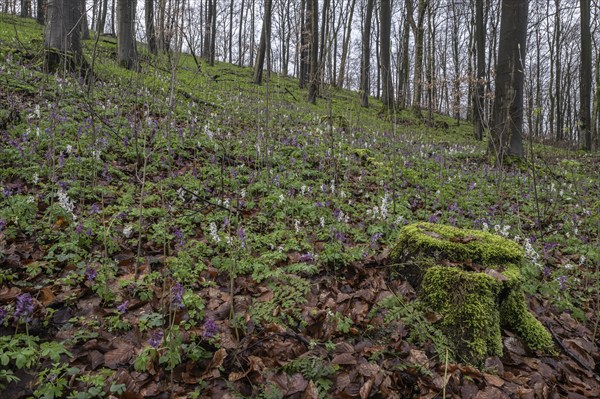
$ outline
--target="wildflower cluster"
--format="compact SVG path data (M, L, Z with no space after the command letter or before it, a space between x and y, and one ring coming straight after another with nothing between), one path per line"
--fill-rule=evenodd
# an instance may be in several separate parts
M77 220L77 216L74 214L74 210L75 206L74 203L69 197L66 191L61 187L60 187L57 194L59 203L59 206L72 216L73 220Z

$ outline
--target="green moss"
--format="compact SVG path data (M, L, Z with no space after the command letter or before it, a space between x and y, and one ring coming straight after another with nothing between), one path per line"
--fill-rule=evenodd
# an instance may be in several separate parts
M435 266L428 269L424 277L422 284L424 302L435 311L440 313L443 317L440 322L440 326L443 331L450 339L457 358L478 364L482 363L488 356L500 356L502 352L502 344L500 328L500 315L496 300L502 287L499 281L483 273L476 273L468 272L452 267Z
M529 311L527 307L526 300L522 287L522 276L517 266L513 265L509 265L505 270L503 274L510 279L504 284L508 287L506 296L499 305L501 325L517 333L527 346L532 349L548 353L553 353L553 340L551 335L541 323Z
M509 263L521 263L523 259L523 250L514 242L499 236L478 230L462 229L451 226L421 222L405 226L399 233L397 246L392 250L391 257L394 261L420 254L437 259L444 259L456 262L471 261L491 266Z
M527 346L534 350L551 352L553 345L551 336L541 323L528 311L523 290L524 281L520 267L524 262L523 251L516 243L499 236L484 232L428 223L419 223L406 226L401 230L398 243L391 253L392 260L398 262L399 274L419 290L424 303L442 316L438 326L448 336L458 359L480 365L488 356L502 355L501 326L511 330L518 334ZM453 266L440 266L440 261L451 261ZM481 270L486 272L472 272L473 263ZM469 270L462 268L466 264L470 265ZM498 273L487 272L493 269Z

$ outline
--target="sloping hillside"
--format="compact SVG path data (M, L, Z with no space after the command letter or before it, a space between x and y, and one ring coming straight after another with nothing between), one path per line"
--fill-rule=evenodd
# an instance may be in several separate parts
M599 321L600 159L598 154L571 152L534 144L527 163L496 168L485 155L485 144L471 140L470 125L437 115L434 123L419 121L407 111L383 115L376 99L368 110L358 106L357 94L324 86L316 107L307 104L294 79L273 75L267 85L251 85L251 70L225 64L210 67L185 55L142 57L139 71L127 71L115 65L115 40L105 36L85 43L86 58L94 70L93 80L65 73L43 74L42 28L32 21L0 14L0 385L2 398L52 397L189 398L438 398L523 398L596 397L600 391ZM465 363L462 354L444 350L448 339L435 327L440 318L417 300L416 288L400 278L388 255L404 225L419 221L492 231L516 241L527 254L523 270L529 308L556 339L555 355L532 352L511 331L502 330L503 355L491 357L477 367Z

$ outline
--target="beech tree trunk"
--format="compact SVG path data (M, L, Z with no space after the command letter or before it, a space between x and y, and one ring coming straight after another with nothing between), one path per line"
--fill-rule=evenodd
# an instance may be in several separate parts
M151 53L155 55L158 53L155 28L154 21L155 16L154 9L154 0L145 0L145 20L146 36L147 40L148 48Z
M592 75L592 53L590 23L590 0L580 0L581 24L581 54L580 77L580 116L579 125L580 137L583 142L581 147L589 152L592 148L592 134L591 101Z
M309 7L309 13L308 17L311 21L310 26L310 74L309 81L310 81L308 97L307 101L315 105L316 103L319 81L318 48L319 44L318 27L318 0L307 0Z
M361 68L360 90L361 106L364 107L369 107L370 83L370 62L371 56L370 51L371 29L373 10L374 4L374 0L367 0L366 12L362 35L362 45Z
M37 0L37 8L36 19L38 23L43 25L45 23L46 9L46 0Z
M128 69L134 68L137 56L136 52L135 29L135 20L136 0L118 0L118 24L119 28L118 33L118 49L117 60L122 66Z
M474 118L473 125L475 138L482 141L485 123L484 119L485 83L485 38L484 7L483 0L476 0L475 5L475 32L476 52L477 62L476 69L477 73L476 78L476 87L473 98L473 108Z
M266 0L264 5L265 9L263 24L262 26L260 42L255 65L254 74L254 84L262 84L264 64L266 52L270 51L271 29L272 0ZM270 68L269 64L266 68Z
M385 108L390 109L394 107L394 90L392 81L391 60L390 50L391 42L391 0L381 0L380 15L381 32L380 33L381 72L382 80L382 100Z
M495 98L493 112L492 135L489 145L489 150L496 158L500 164L506 155L522 158L524 154L522 133L523 123L523 102L525 59L526 49L528 8L528 2L520 0L502 0L502 10L497 68L496 69Z
M80 21L82 10L82 4L81 0L49 0L47 3L47 16L45 38L44 42L46 51L46 64L49 71L55 71L63 62L67 63L69 69L74 69L82 58L81 35L81 29L77 25Z

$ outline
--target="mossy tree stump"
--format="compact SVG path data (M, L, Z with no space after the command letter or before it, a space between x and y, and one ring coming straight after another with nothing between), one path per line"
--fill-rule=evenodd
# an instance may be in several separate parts
M528 311L522 286L523 280L520 269L524 262L524 253L520 246L514 242L499 236L485 232L429 223L418 223L404 226L399 234L398 241L389 258L397 267L400 275L407 280L416 288L423 303L442 316L438 325L448 338L457 358L480 365L488 356L502 356L501 327L515 332L530 349L551 353L553 346L552 337L542 324Z

